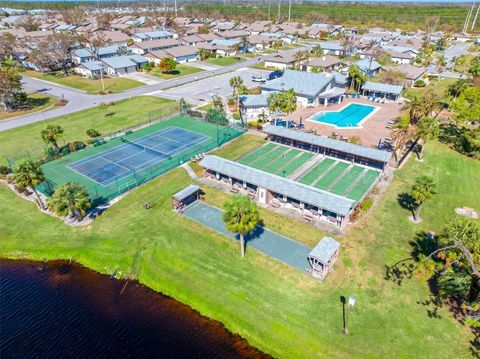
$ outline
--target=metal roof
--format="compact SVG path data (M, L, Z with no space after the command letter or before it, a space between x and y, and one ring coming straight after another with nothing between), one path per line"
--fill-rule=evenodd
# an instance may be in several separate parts
M338 151L355 155L385 163L389 161L392 153L389 152L354 144L343 141L331 139L324 136L319 136L285 128L280 126L268 125L264 128L264 132L281 137L287 138L305 143L311 144L332 149Z
M338 42L321 42L319 43L321 47L321 48L327 50L342 51L344 50L343 45Z
M178 192L173 195L172 198L173 198L180 201L186 198L200 190L202 189L199 186L192 184L190 185Z
M269 81L266 84L262 85L262 89L273 91L280 91L293 89L297 95L303 95L311 97L315 97L326 88L326 86L334 79L333 75L321 73L312 73L304 71L300 71L286 70L282 77Z
M101 61L88 61L79 65L79 67L83 67L82 66L91 71L96 71L101 70L103 69Z
M323 237L315 247L311 251L308 255L308 257L313 257L325 264L331 259L334 254L340 247L340 243L330 237Z
M90 57L92 57L93 56L90 50L89 50L85 48L81 48L74 51L74 55L81 58Z
M117 69L122 68L136 66L136 63L132 61L129 57L130 56L116 56L118 57L106 58L101 60L110 67Z
M355 203L353 200L340 196L279 176L213 155L206 155L199 164L204 168L209 169L223 174L267 189L283 195L338 214L344 216L349 214Z
M360 70L361 70L364 72L374 71L379 69L381 66L378 62L374 60L370 61L370 59L368 59L364 58L364 59L357 61L356 63Z
M243 106L243 107L247 108L268 107L268 103L267 96L264 94L254 94L252 95L244 95L240 96L240 100Z
M367 81L362 87L363 90L371 91L376 92L393 94L398 95L400 95L403 89L403 86L394 85L388 84L378 83Z

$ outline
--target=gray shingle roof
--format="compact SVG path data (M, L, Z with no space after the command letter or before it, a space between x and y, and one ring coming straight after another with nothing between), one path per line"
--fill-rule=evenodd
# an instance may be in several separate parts
M365 58L363 59L356 62L356 63L360 70L364 71L362 72L375 71L382 67L381 66L378 62L374 60L370 61L370 59Z
M271 125L267 125L264 129L266 133L306 143L324 147L338 151L355 155L386 163L388 162L391 156L390 152L380 150L337 140L331 139L327 137L315 135L293 130L287 129L283 127Z
M367 81L362 87L363 90L391 94L400 95L403 89L403 86L379 83L371 82Z
M178 192L173 195L172 198L173 198L180 201L188 197L201 189L199 186L192 184L190 185Z
M204 168L209 169L223 174L267 189L283 195L320 208L328 210L343 216L348 216L355 203L354 201L298 182L266 172L232 161L217 156L207 155L199 164Z
M96 71L101 70L103 69L101 61L87 61L78 66L80 67L84 66L83 67L91 71Z
M300 71L286 70L282 77L269 81L266 84L262 85L262 89L277 91L288 90L293 88L296 94L313 97L317 96L334 78L333 76L321 73L312 73L304 71Z
M313 257L325 264L329 261L334 254L340 247L340 243L330 237L323 237L320 241L311 251L308 255L309 257Z
M74 51L74 55L81 58L90 57L92 57L93 56L89 49L83 48L82 48Z

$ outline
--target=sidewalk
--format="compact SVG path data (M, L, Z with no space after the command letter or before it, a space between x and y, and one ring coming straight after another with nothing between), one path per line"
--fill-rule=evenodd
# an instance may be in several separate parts
M307 256L311 249L305 245L276 233L263 227L257 226L254 232L245 237L246 247L252 247L287 264L303 271L309 267ZM197 201L184 210L183 215L201 224L225 235L235 240L239 240L238 236L226 230L222 217L222 210L204 203Z

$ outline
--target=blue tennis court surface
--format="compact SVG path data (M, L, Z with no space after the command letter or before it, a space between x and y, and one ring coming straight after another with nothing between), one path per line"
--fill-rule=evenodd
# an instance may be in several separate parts
M159 163L178 153L200 144L210 139L209 137L181 128L172 126L163 129L152 134L134 139L135 143L126 143L70 164L67 167L73 170L103 186L111 184L118 180L135 172L139 172ZM141 147L146 146L148 149Z

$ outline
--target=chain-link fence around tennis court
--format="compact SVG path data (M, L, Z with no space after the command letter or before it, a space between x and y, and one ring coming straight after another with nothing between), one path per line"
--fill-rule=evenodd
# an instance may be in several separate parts
M191 147L153 165L139 171L131 170L128 174L113 178L111 183L107 185L102 185L69 168L68 165L83 159L98 155L105 151L123 145L119 136L115 136L105 144L74 153L43 165L46 180L37 188L43 193L50 196L59 185L69 182L76 182L86 187L94 204L103 203L160 175L188 161L198 155L209 151L240 136L246 130L242 127L234 125L226 126L208 122L202 119L195 119L191 117L180 116L153 124L135 131L133 137L140 137L154 133L162 129L172 126L183 128L209 137L208 141L195 146Z

